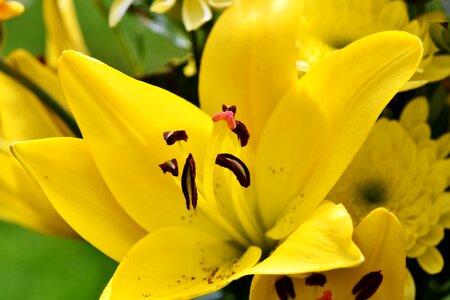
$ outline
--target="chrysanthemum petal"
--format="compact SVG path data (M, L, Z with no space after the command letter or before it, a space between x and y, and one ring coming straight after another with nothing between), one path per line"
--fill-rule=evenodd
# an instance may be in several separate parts
M183 0L182 9L182 16L183 22L187 31L191 31L197 29L212 18L212 14L211 10L208 5L204 0Z
M253 246L245 250L237 248L231 244L220 240L215 237L194 229L175 227L167 227L152 232L136 244L121 263L112 279L110 300L141 299L149 298L180 299L188 299L217 290L237 278L241 277L244 272L258 261L261 255L261 249Z
M284 241L270 255L270 256L250 270L249 274L294 274L326 271L331 269L356 266L364 261L363 256L352 240L353 227L351 218L342 204L336 205L330 202L325 202Z
M269 233L272 238L279 239L284 237L295 229L298 225L326 195L360 148L381 111L392 97L414 72L422 53L422 47L419 39L407 33L391 31L379 33L363 38L336 52L315 67L298 81L297 85L284 97L268 121L260 142L256 159L256 183L258 187L262 216L268 228L278 221L276 225ZM277 148L272 148L275 143Z
M400 118L400 122L404 129L408 131L412 130L415 127L420 124L427 122L429 111L429 107L427 101L425 97L417 97L412 101L408 103L402 111Z
M281 1L239 1L224 12L214 27L206 46L203 56L200 74L200 91L201 105L204 110L211 114L219 111L222 104L237 106L237 118L245 123L251 134L251 140L248 147L255 147L261 131L264 127L269 115L285 93L295 82L297 78L296 64L296 27L299 11L296 7L300 1L279 0Z
M436 274L440 272L443 268L444 264L444 261L442 255L437 248L433 247L429 247L424 254L419 257L418 258L418 262L422 269L428 273L431 274Z
M130 5L132 4L133 0L114 0L114 1L111 6L109 13L108 22L110 27L114 27L118 24L125 14Z
M210 221L202 210L201 198L197 210L187 210L181 187L180 179L163 173L158 165L174 158L182 165L189 153L193 154L194 159L204 157L205 146L211 132L212 124L210 117L188 102L164 90L133 79L93 59L69 50L61 58L59 68L60 80L68 102L77 121L95 162L107 185L118 202L136 222L149 231L164 226L176 225L203 228L220 235L219 229ZM162 133L174 130L185 130L189 139L181 148L177 145L167 146ZM201 177L201 159L195 161L197 166L197 176Z
M444 79L450 75L450 55L438 55L433 58L430 64L427 65L423 73L418 73L420 72L415 73L411 80L418 81L435 82Z
M120 261L135 242L145 235L145 231L132 220L115 201L101 177L83 141L79 139L69 138L53 138L47 139L15 143L12 149L16 157L39 184L60 215L84 238L113 259Z

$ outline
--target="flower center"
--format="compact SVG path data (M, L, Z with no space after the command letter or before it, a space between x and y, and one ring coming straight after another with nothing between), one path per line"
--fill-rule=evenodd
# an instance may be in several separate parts
M379 205L385 203L387 200L387 192L386 188L381 182L377 181L369 181L361 185L358 190L359 196L362 200L372 205Z
M221 112L214 114L212 118L214 122L212 134L207 145L199 178L197 178L196 159L192 153L187 153L182 149L181 153L187 157L183 167L181 182L176 179L177 184L181 185L181 189L186 202L186 210L201 208L211 219L222 227L241 244L246 247L251 244L264 245L264 235L254 216L246 205L242 189L250 187L250 171L242 160L238 158L241 148L247 145L250 136L245 124L235 119L236 107L223 105ZM226 197L221 197L215 188L215 164L228 170L233 174L236 180L230 179L229 192ZM184 130L175 130L162 133L168 147L177 143L182 147L180 143L188 141L188 133ZM178 161L174 158L159 165L163 173L169 173L175 178L179 177ZM228 219L222 211L223 204L232 209L236 220ZM229 148L229 131L236 135L240 145ZM227 140L226 148L234 153L221 153ZM218 203L216 196L220 197L222 203Z

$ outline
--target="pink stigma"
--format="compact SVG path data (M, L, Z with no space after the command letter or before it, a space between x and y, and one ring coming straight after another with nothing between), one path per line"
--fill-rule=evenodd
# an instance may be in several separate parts
M316 300L332 300L332 294L330 290L326 290L322 293L324 294L319 298Z
M226 121L228 125L228 127L232 130L234 130L236 127L237 126L236 121L234 117L234 113L231 111L223 111L225 112L220 112L213 115L212 120L215 122L222 120Z

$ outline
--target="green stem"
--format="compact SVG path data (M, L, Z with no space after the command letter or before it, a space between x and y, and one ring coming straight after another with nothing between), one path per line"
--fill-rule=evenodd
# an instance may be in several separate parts
M74 118L54 99L37 85L24 76L20 74L11 68L4 60L5 59L0 59L0 71L6 74L20 83L36 95L41 101L45 105L57 115L68 127L74 134L76 136L81 138L82 135L78 126Z
M201 55L200 50L198 46L197 36L195 31L191 31L190 34L191 41L192 47L192 51L195 61L197 71L197 75L200 70L200 65Z
M117 26L110 28L115 36L124 56L130 70L133 76L138 76L141 71L138 62L137 58L133 55L131 49L127 46L131 43L128 43L125 33L121 30L119 26ZM108 20L108 9L105 5L103 1L99 0L96 0L95 3L98 9L107 22Z

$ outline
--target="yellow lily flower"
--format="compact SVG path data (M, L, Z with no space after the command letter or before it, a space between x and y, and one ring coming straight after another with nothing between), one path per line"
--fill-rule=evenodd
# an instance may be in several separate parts
M313 273L302 278L283 276L255 276L252 282L250 300L269 299L278 300L297 299L301 300L362 299L380 300L391 299L404 299L403 289L405 277L405 253L403 247L401 225L393 214L382 208L378 208L367 215L355 229L353 236L356 243L364 255L365 261L362 265L354 268L342 269L321 273Z
M0 180L0 218L5 221L17 223L32 229L47 233L74 237L76 234L57 213L46 198L44 194L21 166L12 156L9 150L9 144L14 141L41 138L55 136L71 136L70 130L51 112L47 109L33 93L15 80L0 72L0 84L2 92L0 99L0 139L1 143L0 162L2 169ZM54 98L58 100L60 105L65 105L62 91L55 73L40 62L33 56L23 50L17 50L8 57L7 63L16 71L26 77L35 79L35 83Z
M415 74L402 89L403 91L413 89L424 85L429 82L439 81L450 75L450 55L437 55L438 50L432 41L429 32L430 22L444 22L446 18L443 12L430 13L413 20L409 19L406 2L399 0L368 0L364 1L344 0L337 1L333 0L303 0L303 11L300 17L298 36L298 52L297 65L299 74L304 74L316 63L333 52L362 37L377 32L388 30L400 30L409 32L419 37L423 41L424 49L422 60Z
M56 68L57 63L60 56L64 50L72 49L88 54L88 50L85 44L83 36L78 22L73 0L43 0L43 11L46 34L46 63L50 66Z
M384 106L414 72L422 53L421 41L408 33L386 32L364 38L335 53L300 79L297 78L295 41L298 16L297 1L239 1L223 14L207 42L200 77L201 101L208 114L171 93L128 77L96 60L72 51L64 52L58 68L59 78L70 107L81 129L84 139L57 138L15 143L12 152L39 184L57 210L78 233L106 254L121 262L101 299L190 298L214 291L246 274L300 274L354 266L364 261L361 253L351 239L353 228L350 217L342 205L321 202L358 150ZM237 105L219 107L231 101ZM245 127L252 133L248 141Z
M407 104L402 113L399 121L382 119L377 122L363 147L327 197L337 203L341 202L346 206L356 223L362 220L373 208L382 206L395 213L402 225L407 258L417 258L420 266L427 272L431 274L439 273L443 269L444 260L437 247L438 243L444 238L444 230L450 228L450 193L445 191L450 184L450 160L447 156L450 152L450 133L446 133L436 140L431 138L431 130L427 122L429 111L428 103L425 98L419 97Z
M183 0L182 7L182 17L184 25L187 31L192 31L197 29L207 22L212 19L212 12L210 7L221 9L228 7L232 4L233 0ZM112 27L116 26L120 21L131 4L132 4L133 0L115 0L111 7L109 17L109 25ZM161 13L167 13L175 4L177 0L154 0L150 8L150 12Z
M22 14L23 13L25 8L23 4L17 1L0 0L0 21L2 21L10 19Z

